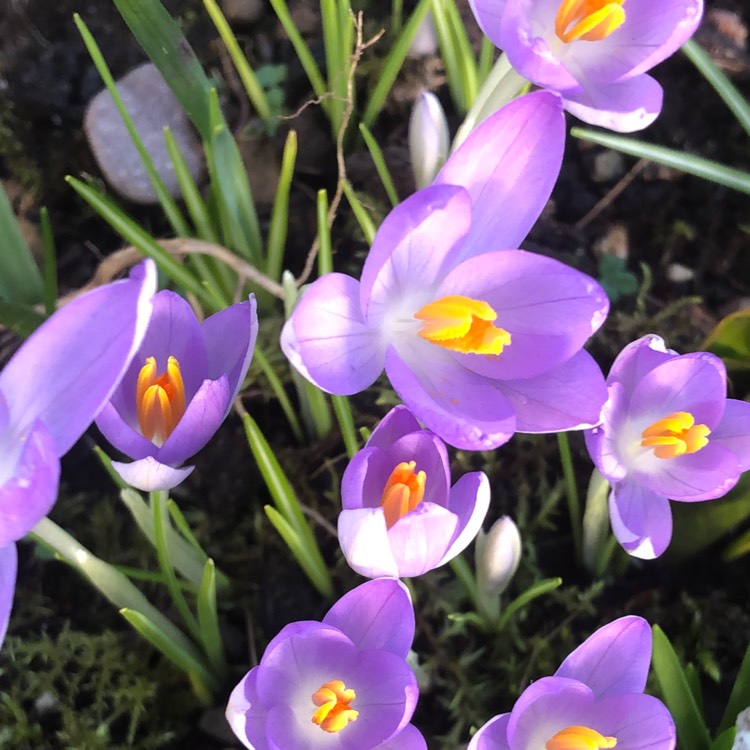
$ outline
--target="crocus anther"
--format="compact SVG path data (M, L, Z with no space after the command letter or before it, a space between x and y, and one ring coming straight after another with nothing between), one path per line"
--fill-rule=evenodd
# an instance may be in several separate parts
M392 472L385 485L382 496L381 503L385 516L386 526L389 530L398 520L408 513L416 509L423 499L426 480L426 475L424 471L415 472L416 461L400 462Z
M155 357L148 357L139 374L136 390L136 402L139 424L144 437L158 445L162 445L173 431L185 412L186 404L184 385L178 360L170 355L166 370L158 376Z
M622 6L625 0L562 0L555 21L555 31L559 39L566 44L577 40L592 41L599 41L606 38L625 22L625 12Z
M608 750L615 747L617 743L616 738L602 735L594 730L584 726L570 726L560 731L545 743L546 750Z
M320 707L313 714L311 720L323 730L330 733L337 733L358 717L358 711L349 707L352 701L357 697L354 689L347 689L341 680L333 680L322 685L312 696L313 705Z
M674 458L681 455L694 453L706 446L709 442L707 438L711 431L705 424L695 424L694 416L688 412L675 412L655 422L642 432L641 447L654 448L654 455L659 458Z
M469 354L499 355L511 342L511 335L506 331L493 325L497 317L496 311L486 302L459 295L450 295L424 305L413 317L425 322L418 334L420 337L440 346L460 353Z

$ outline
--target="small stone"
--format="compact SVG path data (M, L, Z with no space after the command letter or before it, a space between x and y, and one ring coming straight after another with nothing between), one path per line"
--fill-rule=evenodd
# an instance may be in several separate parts
M627 261L629 254L629 238L628 231L625 225L618 223L614 223L608 227L607 231L603 236L596 240L593 246L594 252L599 256L615 256L623 261Z
M222 10L227 19L230 23L247 24L257 21L261 14L263 9L263 5L260 0L222 0L221 5Z
M666 270L666 276L668 280L674 283L684 283L693 280L695 276L694 270L682 264L674 262L669 265Z
M156 67L151 62L137 67L118 81L116 85L125 106L134 122L141 139L168 191L174 197L180 197L180 189L164 139L164 127L169 126L193 179L199 181L204 173L203 150L185 112ZM136 203L155 204L158 200L141 160L111 97L105 88L92 99L87 109L84 122L84 130L99 167L106 181L122 196Z
M592 180L598 183L611 182L621 177L625 171L625 163L622 155L615 151L609 150L605 150L596 154L594 158L593 171Z

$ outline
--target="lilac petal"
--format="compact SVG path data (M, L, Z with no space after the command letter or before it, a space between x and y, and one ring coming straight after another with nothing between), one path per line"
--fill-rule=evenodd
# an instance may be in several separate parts
M585 431L584 436L588 452L595 465L604 478L611 482L617 482L623 480L627 473L627 467L621 460L618 442L621 428L627 422L627 395L623 386L620 382L612 382L608 387L609 397L602 410L601 415L602 424L592 429Z
M510 380L499 382L498 387L512 405L516 414L516 427L519 432L540 433L589 428L599 424L601 411L607 399L607 390L603 376L597 364L589 354L582 350L565 363L537 377L521 380Z
M405 405L401 404L391 409L376 426L367 442L367 447L387 448L404 435L421 430L421 426L418 421Z
M469 0L469 4L477 22L484 34L497 46L502 48L502 43L499 36L500 25L505 5L505 0Z
M645 688L651 657L652 638L651 629L647 621L639 616L626 616L618 619L598 629L566 658L554 675L577 680L589 686L597 700L630 693L642 693Z
M456 514L440 506L427 502L421 502L415 510L408 513L396 522L387 532L393 556L397 564L399 577L412 577L420 575L441 565L452 541L458 531L458 518Z
M392 553L386 527L385 518L382 508L361 508L363 509L343 510L338 516L338 536L342 551L350 567L361 575L369 578L392 577L399 577L399 567Z
M640 130L651 124L658 116L662 108L663 90L660 84L653 78L645 73L619 82L604 81L598 84L588 81L584 83L585 88L562 92L565 109L586 123L625 133Z
M17 571L17 552L15 544L11 543L4 546L0 547L0 648L1 648L6 634L13 603Z
M434 354L430 351L431 343L417 350L425 356L410 356L408 363L401 358L394 348L389 349L386 356L386 372L393 387L412 412L431 430L452 446L469 450L487 450L498 447L508 441L515 430L515 415L507 398L496 389L492 381L463 368L446 352L439 351Z
M628 396L649 372L663 363L675 358L676 354L667 350L663 338L654 334L649 334L625 346L617 357L610 370L607 380L608 384L614 382L618 382L622 384Z
M724 413L720 422L712 432L710 438L711 442L716 442L734 453L740 463L740 473L750 469L750 403L734 399L727 399Z
M435 284L450 265L453 256L460 247L472 221L472 210L469 197L464 190L451 185L428 187L413 194L389 213L378 230L362 270L360 293L361 309L370 325L377 327L395 300L403 299Z
M81 295L49 318L24 344L0 373L0 389L8 404L10 419L16 430L24 432L38 417L44 422L54 440L58 457L66 453L91 423L118 383L143 337L151 310L151 302L156 286L156 267L151 261L146 261L134 269L129 280L115 282Z
M342 509L347 510L366 508L376 508L380 507L384 487L394 467L387 454L378 447L369 447L369 444L357 453L347 465L341 480L341 489Z
M474 736L468 746L468 750L510 750L510 745L508 744L507 729L511 714L505 713L495 717L482 726Z
M417 728L411 724L407 724L401 731L389 740L377 746L376 750L427 750L427 745L423 736Z
M203 448L213 436L223 421L231 407L231 388L226 375L221 375L217 381L205 380L188 404L184 414L177 424L174 430L154 456L161 463L172 465L179 465Z
M625 481L615 485L609 497L609 512L613 532L618 541L630 555L643 559L653 559L660 556L668 547L672 534L672 516L669 502L667 498L651 491L633 481Z
M536 92L518 98L481 123L447 161L435 179L434 184L460 185L470 193L472 208L472 225L464 244L463 258L491 251L518 247L541 213L552 191L561 167L565 138L565 121L560 98L549 92Z
M258 667L254 667L235 688L230 695L225 713L228 723L237 737L243 745L251 750L268 750L268 745L265 734L265 726L267 713L260 703L256 687Z
M17 457L13 472L0 486L0 548L25 536L51 509L57 498L60 469L57 447L54 438L41 420L37 420L30 427Z
M609 307L607 295L594 279L551 258L519 250L506 250L501 252L485 253L462 263L445 278L436 293L436 297L455 295L486 301L497 313L496 325L510 333L512 342L498 356L456 355L461 364L485 376L500 379L514 379L535 377L570 359L605 320Z
M359 299L359 281L339 273L331 273L324 276L312 284L303 295L285 327L281 341L283 351L297 369L321 389L340 395L349 395L360 392L372 384L383 370L384 348L377 331L368 326L361 314Z
M662 702L652 696L637 693L612 697L595 704L596 724L590 726L606 736L614 736L617 740L617 745L630 750L674 750L676 742L676 730L669 712Z
M160 463L152 457L147 457L130 463L125 463L113 461L112 466L126 483L132 487L145 491L168 490L178 485L190 475L195 467L191 466L176 468Z
M392 471L399 463L415 461L416 465L415 470L425 472L426 476L424 492L424 499L435 504L447 507L449 495L450 479L450 470L448 453L443 441L429 430L422 430L404 436L398 440L384 453L388 460L388 475L383 478L383 488ZM381 495L378 499L378 505L381 501L382 493L381 488Z
M271 640L267 646L260 663L262 665L269 659L277 647L281 646L289 638L293 636L305 637L311 634L318 633L322 631L328 632L331 628L327 628L319 621L295 621L284 626Z
M110 444L129 457L137 460L155 455L159 449L152 441L148 440L123 419L122 415L115 407L111 400L102 409L96 419L96 425ZM135 391L132 399L135 404Z
M448 549L440 561L440 565L444 564L463 551L476 536L480 529L489 508L490 498L490 487L488 477L482 472L472 472L462 476L451 489L448 509L458 516L458 521L456 534Z
M395 579L381 578L360 585L346 594L331 608L323 619L323 623L337 628L347 635L359 650L375 650L388 651L405 659L414 639L415 621L413 606L409 592L403 583Z
M247 301L233 305L211 316L202 323L201 331L205 344L208 362L208 379L217 380L222 375L226 373L231 391L229 404L234 400L242 384L251 362L258 332L257 306L254 294Z

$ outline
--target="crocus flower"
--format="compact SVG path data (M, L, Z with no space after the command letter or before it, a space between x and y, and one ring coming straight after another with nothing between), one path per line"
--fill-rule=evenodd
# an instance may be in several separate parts
M652 639L649 624L641 617L630 616L619 619L599 629L567 657L554 675L537 680L522 693L512 710L491 720L476 733L467 750L602 750L613 748L620 750L672 750L675 746L675 727L667 708L656 698L643 694L650 662Z
M557 92L563 97L566 109L586 122L623 132L641 129L651 123L661 111L663 95L661 85L645 72L672 54L695 32L702 15L704 0L545 0L469 0L479 24L490 39L507 54L508 59L519 74L540 87Z
M416 705L418 694L417 679L405 660L414 636L415 622L410 595L404 585L393 579L380 579L362 584L341 598L321 621L305 621L289 624L270 642L259 664L251 670L231 693L226 712L228 722L245 747L257 750L427 750L421 734L409 722Z
M118 383L143 338L151 311L151 301L156 289L156 269L150 260L132 270L130 279L115 282L81 295L52 315L20 348L0 373L0 644L5 636L16 575L16 552L14 542L26 535L49 512L57 498L61 456L67 452L89 426Z
M151 321L143 341L117 389L95 422L112 445L135 460L131 463L113 462L114 466L127 483L142 490L170 489L185 479L195 467L181 465L208 442L227 415L249 368L258 330L255 298L233 305L199 323L191 307L182 297L170 291L163 291L155 296Z
M364 448L355 455L343 475L341 490L343 509L338 518L338 531L341 548L350 566L360 574L371 578L417 576L444 564L461 552L476 535L489 507L490 494L488 478L481 471L464 475L451 488L449 462L445 443L430 431L423 429L405 406L396 406L377 426Z
M750 468L750 403L727 398L726 370L723 362L713 354L703 352L681 355L668 350L660 336L648 335L628 345L615 360L607 380L609 399L602 413L602 424L586 434L587 448L597 468L613 487L608 502L613 533L626 551L637 557L649 559L659 556L668 546L673 531L669 499L686 502L703 501L722 496L733 487L742 472Z
M430 184L446 161L450 147L450 137L448 123L443 109L438 98L432 92L422 92L414 103L409 123L408 138L410 158L417 188L423 188Z
M325 391L343 395L361 392L376 380L384 368L396 393L420 421L452 446L474 450L492 449L506 442L515 431L542 432L575 429L596 424L606 396L603 375L582 346L605 319L608 309L607 295L593 279L551 258L514 249L539 215L559 171L564 137L564 120L559 97L539 91L511 103L480 125L445 164L432 186L417 192L387 215L374 240L359 281L340 273L326 274L305 292L282 332L281 347L295 368Z

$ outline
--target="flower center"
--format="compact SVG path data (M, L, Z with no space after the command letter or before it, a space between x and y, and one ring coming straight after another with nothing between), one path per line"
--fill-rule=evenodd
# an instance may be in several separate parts
M161 446L173 431L185 412L185 391L179 363L175 357L169 356L167 370L158 375L155 357L148 357L139 374L136 392L136 407L141 432L145 438Z
M347 726L349 722L356 721L359 712L349 707L352 701L357 697L354 689L346 689L345 684L339 680L333 680L322 685L311 697L313 704L318 707L314 712L311 719L313 723L317 725L326 732L335 733Z
M415 510L423 498L426 479L426 474L423 470L415 473L416 461L398 463L387 481L381 497L381 505L384 511L386 525L389 530L398 520L411 511Z
M617 743L616 738L602 735L594 730L584 726L570 726L555 734L545 745L546 750L607 750L615 747Z
M560 4L555 23L555 30L558 37L562 42L567 43L578 40L591 41L598 41L607 37L625 22L625 12L622 7L626 0L564 0Z
M496 311L486 302L462 296L446 296L425 305L414 314L415 318L425 322L417 335L433 343L456 352L465 353L499 355L504 347L511 344L511 334L493 325L493 321L498 317Z
M673 458L684 454L695 453L709 443L707 437L711 431L705 424L696 424L693 415L687 412L675 412L655 422L643 431L641 445L642 447L653 448L655 456L659 458Z

